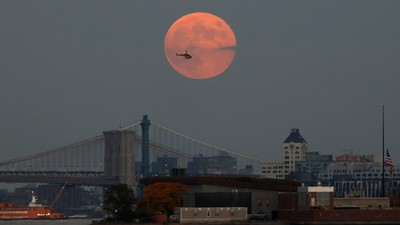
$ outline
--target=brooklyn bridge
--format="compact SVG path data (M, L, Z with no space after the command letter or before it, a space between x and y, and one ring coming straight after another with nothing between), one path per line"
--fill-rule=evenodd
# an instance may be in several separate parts
M11 160L0 162L0 182L18 183L62 183L67 182L82 185L109 185L122 183L134 186L139 178L154 175L168 175L172 169L183 170L197 174L230 175L244 174L249 175L255 175L260 173L260 160L252 157L230 151L212 144L201 141L149 120L146 114L141 120L130 125L115 130L105 131L101 134L85 140L62 147L39 153ZM201 162L208 162L207 168L201 166Z

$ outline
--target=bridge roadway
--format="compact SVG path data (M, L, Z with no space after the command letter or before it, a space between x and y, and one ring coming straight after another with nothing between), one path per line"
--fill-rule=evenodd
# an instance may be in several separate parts
M97 186L106 185L112 185L120 183L118 177L105 177L103 172L83 171L66 172L54 171L0 171L0 182L13 183L63 183L68 182L72 184L83 185Z

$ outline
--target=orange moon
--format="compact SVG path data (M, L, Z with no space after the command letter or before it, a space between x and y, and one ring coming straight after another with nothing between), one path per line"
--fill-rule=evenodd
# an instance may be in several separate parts
M184 76L193 79L208 79L219 75L225 71L230 65L235 55L236 49L236 39L234 33L228 24L222 19L210 13L196 12L183 16L174 22L169 29L165 37L164 44L164 51L169 64L178 72ZM185 50L192 57L188 59L178 54L185 54Z

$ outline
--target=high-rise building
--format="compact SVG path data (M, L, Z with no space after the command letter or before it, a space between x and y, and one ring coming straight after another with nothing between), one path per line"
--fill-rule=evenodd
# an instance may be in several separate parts
M305 139L300 135L299 129L295 128L296 129L291 129L290 133L283 143L283 147L282 148L284 157L284 161L274 162L265 162L261 163L261 176L270 178L283 179L290 173L295 171L295 163L298 161L305 161L306 157L307 147L307 143Z
M289 173L294 171L295 169L295 165L296 161L306 161L307 144L306 140L300 135L299 129L291 129L291 131L289 135L285 140L283 144L284 161L285 167L289 172Z
M306 160L304 161L296 161L295 170L296 174L295 178L304 182L305 183L310 181L313 185L317 181L320 173L325 171L328 166L333 162L333 156L331 155L322 155L318 152L307 152L306 155Z

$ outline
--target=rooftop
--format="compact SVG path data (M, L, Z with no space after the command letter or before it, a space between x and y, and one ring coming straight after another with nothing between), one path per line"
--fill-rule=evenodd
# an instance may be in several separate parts
M299 129L295 128L290 130L292 131L291 132L284 142L285 143L291 143L289 142L298 143L307 143L305 139L300 135Z
M150 177L141 179L140 182L142 184L149 185L158 182L176 182L188 185L206 185L225 186L241 188L248 188L262 190L281 191L296 192L298 187L302 185L298 182L274 179L259 178L245 177L235 177L213 176L180 176L178 177Z

